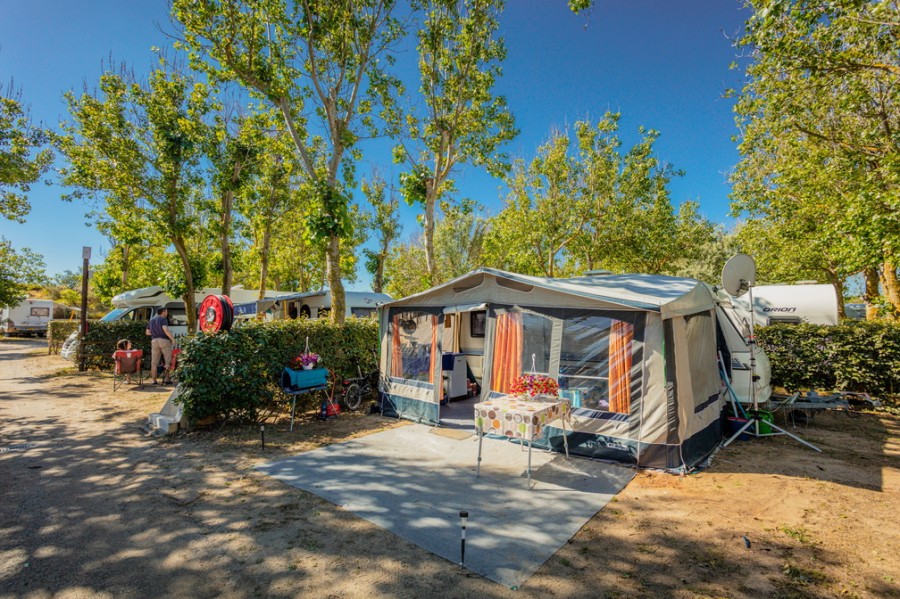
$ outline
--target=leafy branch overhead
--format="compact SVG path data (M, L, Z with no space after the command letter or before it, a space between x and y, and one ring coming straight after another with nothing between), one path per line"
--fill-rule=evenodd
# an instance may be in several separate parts
M30 189L51 166L53 159L52 151L45 147L48 141L48 135L44 130L32 125L26 108L21 102L19 95L11 89L5 94L0 93L0 216L16 222L23 222L30 210L30 203L27 196Z

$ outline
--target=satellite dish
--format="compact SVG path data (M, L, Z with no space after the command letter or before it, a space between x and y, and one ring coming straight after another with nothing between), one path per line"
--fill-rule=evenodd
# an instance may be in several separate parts
M722 284L724 289L731 295L735 297L739 297L748 291L751 286L755 285L756 273L756 268L754 259L747 254L739 253L728 260L723 269L722 276Z

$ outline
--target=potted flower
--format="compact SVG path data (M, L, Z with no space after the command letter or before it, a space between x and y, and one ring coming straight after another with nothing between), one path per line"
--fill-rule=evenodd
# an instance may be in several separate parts
M558 395L559 388L556 380L548 376L535 374L523 374L514 381L510 389L510 394L531 398L541 395L556 396Z
M292 360L292 367L296 369L302 368L304 370L310 370L314 368L321 357L317 354L312 352L304 352Z

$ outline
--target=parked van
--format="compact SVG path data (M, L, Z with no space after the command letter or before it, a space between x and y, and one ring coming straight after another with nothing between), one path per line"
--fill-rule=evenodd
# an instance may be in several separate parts
M46 336L49 321L53 318L56 305L53 300L39 299L26 299L17 305L3 307L0 311L0 332L8 336L23 335L33 335Z

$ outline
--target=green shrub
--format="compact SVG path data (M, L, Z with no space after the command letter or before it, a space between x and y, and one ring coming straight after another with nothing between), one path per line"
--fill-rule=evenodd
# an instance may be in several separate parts
M118 320L109 322L95 321L88 323L88 331L79 349L85 356L85 363L87 368L104 370L111 369L113 364L112 355L116 348L117 342L121 339L129 339L134 349L144 350L145 358L144 366L149 369L150 343L150 337L146 335L147 321Z
M325 320L289 320L248 324L223 333L199 334L184 344L178 367L178 376L182 389L183 406L187 418L196 420L212 416L234 417L253 422L258 421L262 411L273 406L281 396L278 383L281 372L291 359L304 351L307 337L310 350L321 355L321 365L341 377L356 376L358 363L365 373L376 366L376 359L372 352L378 345L378 326L374 320L353 318L342 325L334 325ZM298 396L298 407L312 407L320 398L312 394Z
M772 364L772 384L793 391L810 388L820 388L867 392L875 396L897 393L900 389L900 325L890 321L859 321L833 326L807 325L773 325L758 329L758 342L767 354Z
M48 324L48 345L51 350L58 350L61 345L70 334L78 328L80 321L67 319L65 320L51 320Z

